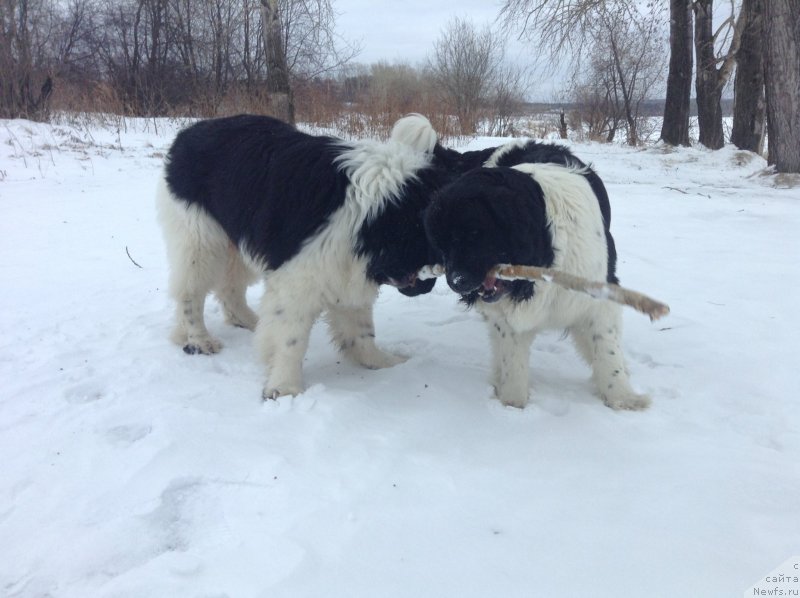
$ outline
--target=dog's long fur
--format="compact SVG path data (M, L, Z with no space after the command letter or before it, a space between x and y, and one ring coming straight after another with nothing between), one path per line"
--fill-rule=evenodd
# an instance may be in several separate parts
M433 150L437 161L453 173L462 174L476 168L485 167L512 167L517 165L533 163L550 163L574 168L587 180L597 199L603 220L608 252L608 270L610 278L606 282L618 283L615 274L617 255L613 238L610 233L611 214L609 197L602 181L593 168L579 159L565 146L553 143L547 143L525 138L510 141L502 145L474 151L461 152L436 144Z
M244 115L198 122L179 133L169 151L157 201L171 269L170 292L177 304L174 340L188 353L216 353L222 344L209 334L204 322L204 301L211 291L220 299L227 323L255 330L257 347L269 371L264 397L299 393L303 390L302 365L313 323L324 311L334 342L348 358L368 368L386 368L405 359L382 351L374 343L373 305L380 284L393 284L410 296L431 290L434 281L415 282L414 273L430 259L421 217L432 189L442 185L448 174L432 164L436 134L425 118L415 114L398 121L388 142L346 142L338 138L309 136L274 118ZM245 290L260 275L266 280L265 293L257 316L246 304Z
M425 226L430 240L446 269L448 283L468 304L476 306L488 323L493 356L492 381L497 398L505 404L521 407L528 402L529 348L536 334L545 329L567 329L582 356L592 365L594 386L606 404L615 409L643 409L650 399L631 390L620 344L621 316L619 306L574 293L551 284L516 281L509 283L492 279L488 274L494 264L505 263L551 267L591 279L616 281L607 220L603 214L603 198L597 194L585 167L576 164L522 163L512 167L498 166L473 170L441 190L434 198L425 215Z

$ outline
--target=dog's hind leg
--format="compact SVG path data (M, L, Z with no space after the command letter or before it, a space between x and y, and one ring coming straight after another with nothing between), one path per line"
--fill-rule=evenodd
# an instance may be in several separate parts
M373 304L355 308L335 306L328 309L327 314L327 320L332 338L334 343L347 358L356 363L370 369L378 369L390 367L405 362L407 357L390 354L383 351L375 345L375 330L373 318Z
M224 275L229 241L219 225L204 212L172 196L162 181L158 200L159 216L164 232L170 269L170 293L176 303L176 324L171 337L174 342L182 346L184 351L189 354L201 353L210 354L218 352L223 344L210 335L204 323L204 308L206 296Z
M246 299L246 291L249 285L253 284L257 279L255 272L247 266L238 250L233 244L229 244L227 264L225 268L221 285L215 290L215 294L222 305L226 322L231 325L254 330L258 321L257 315L248 305Z
M515 332L504 320L487 319L491 345L493 362L491 383L494 389L496 398L506 405L521 408L527 404L529 397L529 363L530 347L535 335L534 331Z
M631 388L620 342L621 328L621 310L619 306L608 303L596 302L581 322L572 326L569 330L578 350L591 366L593 371L592 377L595 387L606 405L617 410L641 410L647 408L651 402L648 396L638 394Z

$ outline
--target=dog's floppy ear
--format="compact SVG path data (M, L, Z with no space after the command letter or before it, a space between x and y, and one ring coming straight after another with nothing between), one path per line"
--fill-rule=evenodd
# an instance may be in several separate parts
M552 264L553 256L543 190L539 184L529 175L512 169L498 168L492 174L493 187L490 201L485 202L488 213L494 223L503 233L506 246L514 249L512 257L522 263L535 265L548 266Z
M482 203L494 222L503 228L507 227L514 228L513 223L524 223L527 219L531 204L543 197L542 190L538 183L526 174L504 168L483 169L480 173L485 180L483 188L487 198Z

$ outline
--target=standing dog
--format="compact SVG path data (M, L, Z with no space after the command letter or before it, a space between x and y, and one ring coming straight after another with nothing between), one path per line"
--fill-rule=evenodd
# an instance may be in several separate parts
M634 392L630 386L620 344L621 316L619 305L577 294L548 283L497 280L490 272L494 265L504 263L550 267L590 279L616 282L613 240L610 235L607 196L598 196L586 167L545 163L525 163L512 166L474 169L439 191L426 211L425 224L428 237L446 270L448 284L469 305L475 305L488 323L493 356L492 381L496 395L503 404L523 407L528 401L529 350L536 333L546 329L567 329L582 356L592 365L594 385L606 405L615 409L646 409L650 399Z
M432 188L440 186L447 174L432 164L436 134L425 117L411 115L397 122L389 142L347 142L337 138L309 136L278 120L267 117L245 115L198 122L178 134L168 154L157 200L171 270L170 291L177 305L173 339L188 353L217 353L222 344L210 335L204 323L204 301L211 291L220 299L227 323L256 330L256 344L269 371L264 399L303 391L302 364L313 324L324 311L335 343L349 359L368 368L387 368L405 359L379 350L374 340L373 306L380 284L392 284L409 296L430 291L434 281L416 281L415 272L430 260L421 218ZM260 275L265 281L265 293L257 316L246 304L245 290Z

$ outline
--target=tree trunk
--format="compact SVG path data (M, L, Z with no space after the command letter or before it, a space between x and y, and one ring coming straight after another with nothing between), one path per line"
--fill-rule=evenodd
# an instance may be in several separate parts
M696 0L694 5L695 13L695 48L697 56L696 91L698 114L699 138L700 143L711 149L721 149L724 144L722 125L721 98L722 91L716 66L716 58L714 46L712 12L713 0Z
M775 165L778 172L800 173L800 0L767 0L764 4L765 48L765 72L768 130L769 162Z
M261 0L267 72L266 87L273 115L291 124L295 123L294 99L291 87L284 46L277 0Z
M692 27L692 10L690 0L670 0L670 61L661 138L664 142L673 145L689 146L689 120L693 62Z
M734 84L734 110L731 142L741 149L761 153L765 134L765 105L763 59L764 32L763 27L763 12L764 0L744 0L741 10L745 21L741 44L737 56L737 69Z

